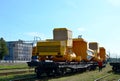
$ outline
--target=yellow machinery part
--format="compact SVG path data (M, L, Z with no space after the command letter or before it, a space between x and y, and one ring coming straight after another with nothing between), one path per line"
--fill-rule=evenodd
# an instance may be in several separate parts
M99 53L100 57L104 62L106 59L106 51L104 47L99 47Z
M60 55L64 55L66 50L66 41L44 41L42 42L38 42L37 45L37 52L39 55L40 56L53 56Z
M55 28L53 31L53 40L58 41L66 41L66 43L67 41L66 46L72 47L72 31L67 29L68 28Z
M94 50L96 50L98 52L99 51L98 44L97 42L89 42L89 49Z
M87 60L87 43L84 39L80 38L76 38L78 39L73 39L73 48L72 46L73 51L76 55L76 56L81 58L81 60Z
M92 61L99 61L101 59L99 53L99 47L97 42L89 42L89 49L93 50L94 54L93 52L93 57Z
M72 48L66 47L66 51L64 55L60 57L58 56L54 56L53 60L56 61L65 61L69 62L73 61L77 61L80 60L78 61L82 60L78 57L76 59L76 55L72 52Z

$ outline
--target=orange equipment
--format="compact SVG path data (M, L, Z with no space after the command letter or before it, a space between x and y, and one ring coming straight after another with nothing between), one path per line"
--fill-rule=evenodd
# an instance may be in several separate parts
M99 47L99 51L100 59L103 61L107 60L106 59L106 51L104 47Z
M73 51L76 55L77 58L80 58L76 61L81 61L82 60L86 61L87 59L87 42L82 38L75 38L77 39L73 39L73 48L72 46Z
M76 38L72 39L72 31L67 29L68 28L55 28L53 31L53 39L48 39L44 41L38 41L35 48L34 46L33 49L32 55L35 56L35 55L38 56L40 61L49 60L63 62L67 61L71 62L72 61L76 62L85 61L96 61L100 60L100 57L103 61L104 60L106 59L105 54L105 49L102 47L99 48L97 42L91 42L88 44L89 43L82 38ZM100 53L99 51L100 49Z
M99 47L97 42L89 42L89 49L93 50L94 54L93 55L94 58L91 60L95 61L99 61L100 59L100 57L98 53L99 53Z

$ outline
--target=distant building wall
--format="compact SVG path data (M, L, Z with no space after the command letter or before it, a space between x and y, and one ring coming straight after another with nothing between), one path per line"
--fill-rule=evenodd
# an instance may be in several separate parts
M33 45L32 43L27 43L20 40L18 41L11 41L7 42L7 46L9 51L9 53L6 57L5 55L5 60L19 60L24 61L31 60L32 53L32 49Z

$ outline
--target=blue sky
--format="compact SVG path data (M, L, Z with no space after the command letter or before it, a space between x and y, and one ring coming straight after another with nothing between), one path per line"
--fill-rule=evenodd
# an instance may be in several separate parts
M65 27L73 31L73 38L78 37L78 35L82 35L82 36L85 40L89 42L94 41L99 42L99 46L104 46L106 49L112 53L111 56L116 56L120 57L120 41L120 36L119 38L120 32L120 5L120 0L0 0L0 37L2 37L7 41L12 41L20 39L25 40L33 40L34 36L38 36L42 39L54 38L53 37L53 33L52 31L54 28Z

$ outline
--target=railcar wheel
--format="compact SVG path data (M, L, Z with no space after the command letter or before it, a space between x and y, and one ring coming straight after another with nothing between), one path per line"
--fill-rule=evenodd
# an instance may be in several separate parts
M37 77L38 78L40 78L43 72L42 68L38 67L36 67L35 70Z
M42 73L40 73L39 71L35 74L37 74L37 78L40 78Z

